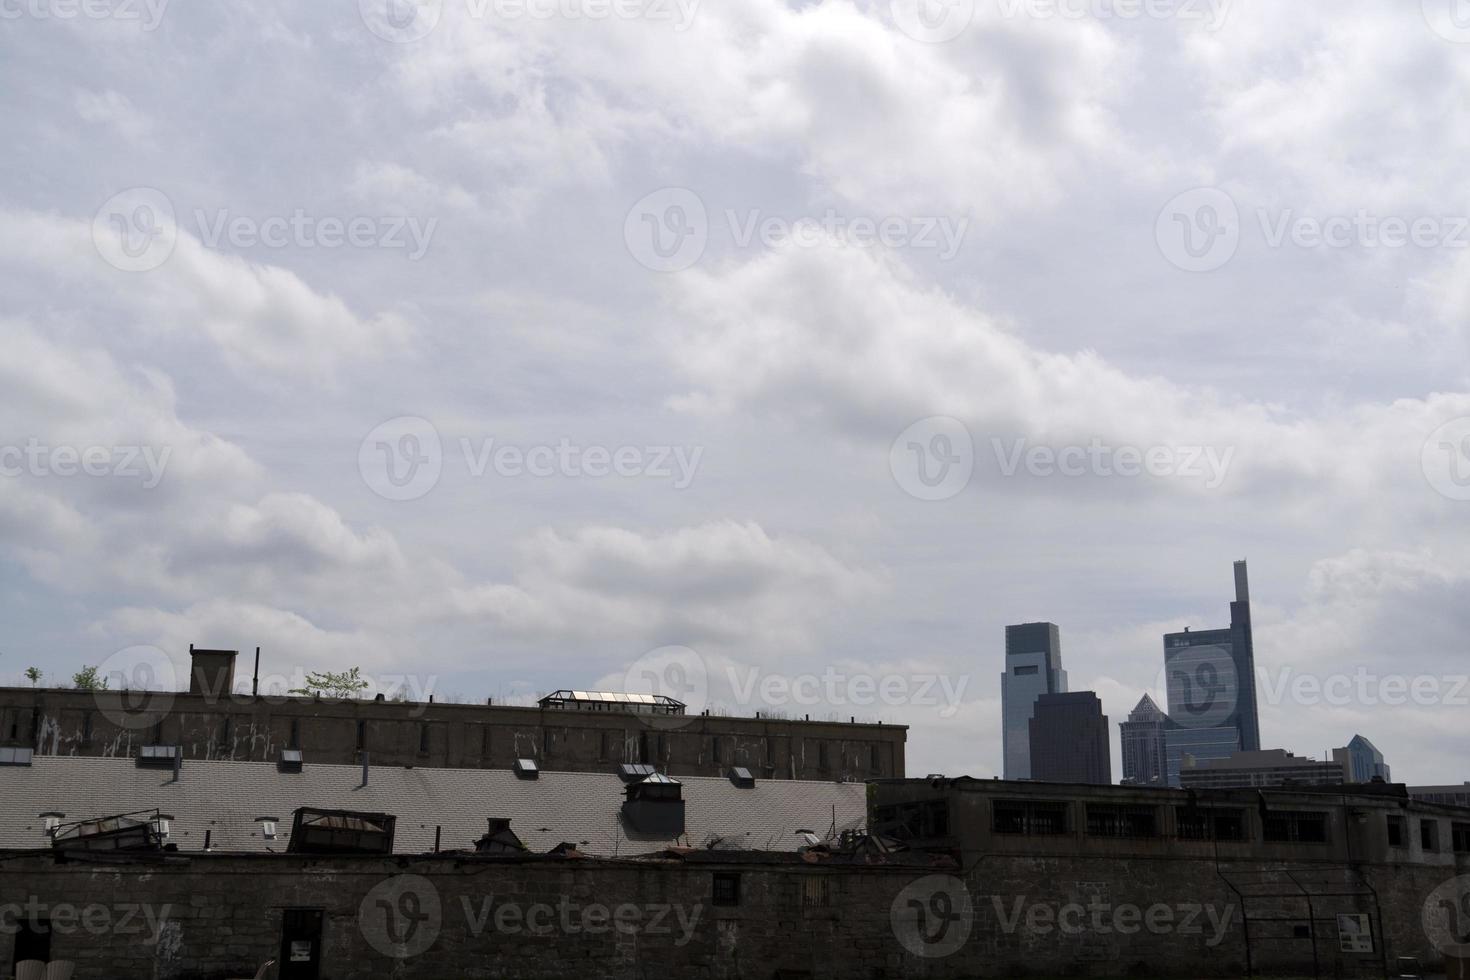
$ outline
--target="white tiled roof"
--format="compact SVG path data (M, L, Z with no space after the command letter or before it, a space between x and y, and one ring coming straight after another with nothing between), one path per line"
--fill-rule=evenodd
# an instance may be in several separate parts
M372 767L367 787L361 786L361 767L306 763L301 773L281 773L273 763L185 760L178 783L171 769L138 768L132 759L36 755L33 765L0 768L0 850L49 847L40 813L63 813L65 822L154 808L174 817L169 840L184 851L203 849L206 829L214 851L285 851L293 810L302 806L390 813L397 817L395 853L421 853L433 850L436 826L442 827L442 849L469 849L486 831L488 817L510 817L513 830L532 851L543 852L566 840L589 853L608 856L647 853L678 844L703 847L718 839L726 846L770 850L794 850L804 842L795 834L800 828L825 835L835 819L838 829L865 825L865 784L759 779L753 788L739 788L723 777L680 776L686 808L686 833L677 839L640 837L620 820L625 784L615 773L541 771L539 779L520 779L512 771ZM263 840L257 820L265 816L280 820L277 840Z

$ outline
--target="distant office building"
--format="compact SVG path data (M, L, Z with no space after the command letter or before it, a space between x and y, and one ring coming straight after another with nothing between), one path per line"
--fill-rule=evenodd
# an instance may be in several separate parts
M1108 718L1103 714L1101 702L1093 691L1041 695L1034 704L1034 715L1029 722L1031 778L1037 781L1105 785L1112 783Z
M1345 747L1332 750L1334 762L1341 765L1344 783L1368 783L1378 779L1384 782L1390 782L1390 768L1385 762L1383 754L1368 739L1361 735L1355 735Z
M1126 721L1120 724L1123 781L1125 785L1160 786L1167 784L1165 737L1168 718L1149 695L1145 694Z
M1192 759L1195 765L1211 760L1227 758L1235 752L1260 750L1260 738L1247 569L1245 560L1234 563L1235 600L1230 605L1231 623L1229 628L1171 633L1164 636L1166 683L1169 721L1166 733L1166 767L1169 784L1179 786L1179 771Z
M1226 758L1206 760L1182 769L1180 783L1184 789L1213 789L1280 787L1291 785L1342 785L1342 764L1296 756L1285 750L1273 749L1261 751L1239 751Z
M1067 692L1067 675L1062 665L1058 625L1050 623L1031 623L1006 626L1005 672L1002 679L1003 745L1003 775L1008 780L1031 779L1030 744L1030 724L1036 699L1046 694Z
M1424 802L1455 806L1470 807L1470 780L1461 785L1409 787L1408 792L1411 798Z

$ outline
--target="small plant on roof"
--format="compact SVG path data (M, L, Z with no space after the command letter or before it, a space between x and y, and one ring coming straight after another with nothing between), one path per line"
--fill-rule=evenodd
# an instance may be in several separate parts
M99 676L97 666L87 665L74 674L72 679L75 689L89 691L104 691L108 689L108 679Z
M37 686L40 682L43 676L42 671L38 668L33 666L26 669L24 676L32 683L33 687Z
M287 693L316 697L324 697L342 699L354 698L369 686L369 682L360 677L360 667L354 667L347 671L339 672L311 672L306 675L304 687L289 690Z

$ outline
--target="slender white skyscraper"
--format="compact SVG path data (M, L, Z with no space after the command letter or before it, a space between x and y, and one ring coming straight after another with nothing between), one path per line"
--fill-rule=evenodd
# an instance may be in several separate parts
M1006 626L1006 669L1002 677L1003 741L1003 774L1006 779L1031 779L1030 740L1030 725L1036 701L1042 694L1067 693L1067 675L1062 666L1058 625L1044 622Z

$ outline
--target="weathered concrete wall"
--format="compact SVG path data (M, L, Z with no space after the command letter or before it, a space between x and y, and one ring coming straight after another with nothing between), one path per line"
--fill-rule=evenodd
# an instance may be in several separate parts
M505 706L323 700L235 696L219 699L194 694L141 695L44 689L0 688L0 745L23 745L51 755L132 756L144 744L182 744L185 758L274 761L284 747L300 747L311 761L354 765L366 749L376 764L464 768L509 767L519 757L533 758L546 769L607 771L620 762L650 762L675 775L721 775L732 765L744 766L763 778L819 780L903 775L906 728L899 726L706 716L656 717L617 712L581 712Z
M53 862L49 855L6 859L0 883L0 957L8 964L17 907L40 910L70 929L54 933L52 956L79 962L78 979L215 978L251 975L258 964L278 954L285 909L316 908L325 912L323 978L671 977L929 978L1063 976L1244 977L1245 938L1239 897L1212 863L1090 857L1048 858L994 855L955 875L886 866L798 864L456 859L444 856L402 859L195 855L149 866ZM1445 876L1442 868L1372 868L1384 923L1371 954L1341 954L1334 921L1314 929L1317 964L1324 976L1383 976L1383 956L1438 957L1421 924L1421 909ZM1251 929L1257 971L1265 975L1313 976L1313 940L1293 939L1289 927L1257 923ZM716 874L739 874L738 905L714 905ZM1238 877L1268 873L1270 865L1239 861L1221 869Z

